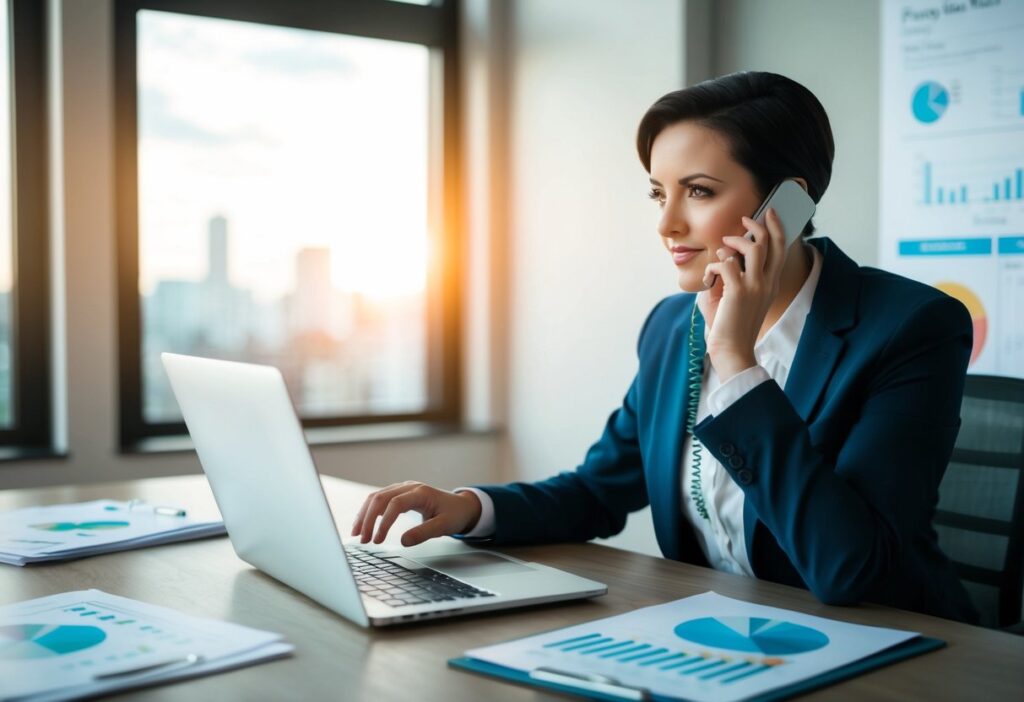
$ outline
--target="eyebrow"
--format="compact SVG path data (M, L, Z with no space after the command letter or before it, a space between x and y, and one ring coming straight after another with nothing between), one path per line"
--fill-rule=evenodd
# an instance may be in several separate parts
M716 178L704 173L695 173L678 180L678 185L685 185L694 180L700 178L707 178L719 182L725 182L720 179ZM661 186L662 184L658 181L652 178L649 178L651 184Z

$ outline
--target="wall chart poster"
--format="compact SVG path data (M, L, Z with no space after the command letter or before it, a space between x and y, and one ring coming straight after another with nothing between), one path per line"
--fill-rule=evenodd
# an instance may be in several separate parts
M880 211L880 261L883 268L928 283L961 300L970 312L974 327L974 342L969 373L1024 377L1024 0L885 0L882 4Z

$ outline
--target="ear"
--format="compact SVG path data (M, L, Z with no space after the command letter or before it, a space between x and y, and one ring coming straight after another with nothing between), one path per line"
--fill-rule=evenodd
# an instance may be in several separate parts
M791 177L790 179L798 183L805 191L809 193L808 185L805 179L798 177Z

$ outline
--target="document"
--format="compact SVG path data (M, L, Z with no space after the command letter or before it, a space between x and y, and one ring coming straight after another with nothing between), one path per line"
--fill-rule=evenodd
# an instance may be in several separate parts
M918 636L915 632L856 625L706 593L563 629L466 651L467 657L530 675L530 680L561 685L639 700L646 694L705 702L728 702L745 699L822 674L877 653Z
M65 593L0 607L0 701L36 702L73 699L235 668L288 655L293 649L280 635L194 616L94 590Z
M134 501L97 500L83 503L26 508L0 513L0 563L22 566L30 563L77 558L104 553L224 534L225 528L222 521L191 519L183 509Z

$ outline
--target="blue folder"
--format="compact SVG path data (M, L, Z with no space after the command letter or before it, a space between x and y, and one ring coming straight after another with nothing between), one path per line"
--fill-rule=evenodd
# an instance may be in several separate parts
M878 653L807 679L773 689L750 699L759 702L766 702L785 699L842 681L868 671L881 667L946 646L945 640L926 637L916 637ZM621 702L625 699L637 699L638 689L623 687L623 694L607 694L569 684L541 681L531 677L529 673L468 657L459 657L448 660L449 666L524 685L543 688L562 693L611 702ZM668 702L685 699L644 693L641 699L657 702Z

